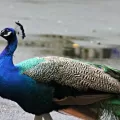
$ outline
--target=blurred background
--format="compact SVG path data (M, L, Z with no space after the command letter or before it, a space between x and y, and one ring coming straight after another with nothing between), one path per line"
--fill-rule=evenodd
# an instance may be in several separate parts
M25 28L26 38L23 40L19 39L19 45L15 53L14 58L14 63L20 62L26 59L38 56L45 56L52 55L63 56L72 58L77 59L83 59L87 61L90 61L103 64L106 64L116 68L120 69L120 26L119 22L120 20L120 0L4 0L0 0L0 28L1 30L6 27L16 27L14 22L19 20ZM24 112L20 107L13 102L7 100L3 100L1 97L0 102L1 109L0 110L0 120L33 120L33 116L29 114ZM51 114L55 120L74 120L69 115L68 117L52 112ZM6 43L4 39L0 38L0 48L1 52L4 47L5 47ZM74 118L76 120L78 118Z

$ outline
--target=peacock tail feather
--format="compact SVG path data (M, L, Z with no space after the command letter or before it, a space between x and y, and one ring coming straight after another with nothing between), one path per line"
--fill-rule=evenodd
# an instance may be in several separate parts
M97 114L99 120L119 120L120 118L120 99L116 97L115 98L111 98L101 101L94 103L88 106L91 108L95 110L96 110Z
M93 107L97 109L99 108L98 113L99 120L107 120L105 119L114 120L119 120L120 118L120 98L118 95L117 97L108 99L106 100L101 101L97 103L92 104L91 106L95 106ZM104 72L117 79L120 80L120 70L114 68L110 66L99 64L88 62L87 63L103 70L104 70Z

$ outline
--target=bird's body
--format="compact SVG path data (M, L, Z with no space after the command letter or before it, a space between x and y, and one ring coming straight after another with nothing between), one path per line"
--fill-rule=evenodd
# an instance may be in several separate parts
M15 66L13 63L13 54L17 46L17 39L16 34L13 29L6 28L1 34L1 36L8 40L8 44L7 46L0 55L0 96L14 101L18 103L25 111L37 115L39 115L51 112L53 110L59 110L67 107L73 105L87 105L102 101L108 99L107 104L111 103L111 105L120 105L119 97L118 96L120 92L119 74L120 72L118 70L112 69L106 66L98 65L84 62L68 58L53 56L39 58L39 57L34 58L24 61L20 63ZM118 112L116 114L120 113L116 110Z
M58 106L58 109L65 108L66 106L77 105L91 105L91 104L96 106L97 101L100 108L102 105L102 109L106 109L106 107L111 110L112 108L116 108L115 115L116 113L118 117L119 115L119 107L120 103L119 98L119 83L120 71L116 69L112 68L108 66L95 64L93 63L85 62L78 60L63 57L53 56L49 56L47 57L37 57L26 60L16 65L16 67L20 70L22 74L25 74L36 80L40 83L44 83L52 87L54 91L53 94L53 101L60 106ZM90 69L90 71L87 71L91 73L91 69L97 73L92 74L93 80L95 79L96 83L97 88L92 88L92 86L86 86L88 87L82 85L78 82L79 86L79 88L72 86L72 84L76 84L74 82L74 78L79 75L80 75L84 78L86 76L85 72ZM101 82L101 88L99 83L97 80L99 81L100 79L101 78L96 78L96 76L102 77L103 87ZM108 89L106 88L111 88L110 85L115 85L111 87L113 88L112 89ZM64 66L64 69L58 69L59 67L63 67ZM62 80L64 84L61 84L61 79L64 79ZM69 79L72 82L74 83L69 83ZM90 77L91 74L90 74L86 77ZM117 87L118 91L116 93L116 89ZM78 79L78 80L79 81L83 79ZM110 83L109 79L110 80L112 81ZM72 67L69 66L73 65L72 66ZM86 79L83 80L86 81ZM102 103L103 101L104 105Z
M120 108L119 91L119 83L120 71L109 66L101 65L83 61L68 58L55 56L50 56L46 57L37 57L29 59L17 64L16 67L20 70L22 74L25 74L36 80L40 83L45 83L46 85L50 85L53 89L54 90L53 95L53 100L57 106L58 104L57 109L53 107L54 110L60 110L61 108L65 108L70 106L83 105L90 105L90 108L94 106L94 107L97 111L99 107L101 109L105 109L110 110L110 115L114 113L114 114L119 117L120 111L119 113ZM93 81L95 78L96 82L96 88L91 88L89 85L88 87L78 84L80 85L79 89L71 85L75 83L73 78L85 72L88 68L92 68L93 72L98 72L98 74L93 73ZM97 81L94 76L98 76L101 77L102 75L103 84L104 85L100 87L100 85ZM112 86L113 89L108 89L112 84L116 86ZM63 67L64 65L64 69L58 69L59 67ZM82 74L83 79L86 75L87 74ZM61 84L61 80L63 77L63 83L65 84ZM74 82L69 84L69 80ZM116 93L116 88L118 86L118 90ZM64 77L64 75L67 75L68 77ZM90 73L89 75L86 77L90 77ZM103 78L107 78L109 80L104 79ZM110 80L112 81L110 83L109 79ZM75 65L77 66L73 66L75 63ZM57 78L61 76L59 79ZM74 63L74 64L73 65L71 63ZM67 65L69 68L68 70ZM97 79L100 80L100 78ZM111 111L112 109L113 113ZM79 68L84 68L82 69ZM105 88L106 85L106 90Z

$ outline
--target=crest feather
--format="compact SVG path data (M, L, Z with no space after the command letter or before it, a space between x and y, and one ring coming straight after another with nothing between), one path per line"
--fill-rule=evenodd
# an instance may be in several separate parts
M18 21L19 22L15 22L16 24L15 30L17 35L20 35L22 38L23 39L26 37L24 29L22 24Z

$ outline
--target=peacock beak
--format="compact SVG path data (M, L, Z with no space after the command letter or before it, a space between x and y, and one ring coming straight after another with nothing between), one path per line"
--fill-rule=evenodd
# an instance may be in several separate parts
M3 37L5 29L4 31L3 29L0 33L0 36Z
M0 36L2 36L2 33L0 31Z
M0 36L5 37L7 37L11 35L13 33L10 31L5 32L7 31L1 31L0 34Z
M2 31L1 33L0 31L0 36L3 37Z

